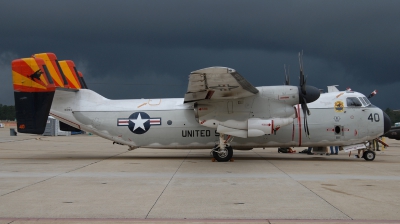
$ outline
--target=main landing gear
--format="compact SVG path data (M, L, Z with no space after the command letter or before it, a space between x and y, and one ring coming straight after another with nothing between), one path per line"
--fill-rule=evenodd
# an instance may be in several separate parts
M233 149L228 142L232 141L234 139L229 134L226 140L225 139L225 135L221 133L220 132L219 143L220 144L216 144L214 148L213 148L211 152L215 160L216 160L219 162L226 162L231 160L233 155Z

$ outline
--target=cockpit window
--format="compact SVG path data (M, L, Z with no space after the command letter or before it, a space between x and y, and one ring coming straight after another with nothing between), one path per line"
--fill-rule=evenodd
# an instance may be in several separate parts
M359 99L355 97L348 97L346 101L347 101L347 106L350 107L361 107L362 105Z
M362 97L357 98L361 101L364 106L367 106L368 105Z
M365 97L363 97L363 98L367 104L367 106L371 105L370 101Z

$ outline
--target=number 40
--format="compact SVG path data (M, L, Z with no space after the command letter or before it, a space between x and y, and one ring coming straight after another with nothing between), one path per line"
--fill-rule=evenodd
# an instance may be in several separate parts
M371 113L368 118L368 120L372 121L370 122L376 121L374 122L379 122L380 120L379 114L377 113L371 114L373 113Z

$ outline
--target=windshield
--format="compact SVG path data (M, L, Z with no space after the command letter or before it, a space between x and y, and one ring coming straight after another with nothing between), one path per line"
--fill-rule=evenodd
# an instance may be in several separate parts
M348 97L346 101L347 101L347 106L350 107L361 107L362 105L359 99L355 97Z
M357 98L361 101L364 106L367 106L368 105L362 97Z
M363 98L367 104L367 106L372 104L370 102L366 97L363 97Z

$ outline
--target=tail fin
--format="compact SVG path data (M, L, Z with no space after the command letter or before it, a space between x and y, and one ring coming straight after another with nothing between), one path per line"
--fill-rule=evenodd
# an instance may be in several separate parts
M79 70L78 73L81 83L83 87L82 88L84 89L88 89L88 87L83 77L83 75Z
M58 61L56 55L53 53L39 53L41 54L36 54L32 57L43 59L49 69L50 74L53 80L57 80L55 83L56 87L62 87L72 89L79 89L84 88L78 73L77 73L74 62L69 60L63 61ZM74 132L81 131L67 124L60 122L60 129L63 131L76 131Z
M74 62L70 60L66 60L62 61L59 61L62 71L63 71L67 78L73 86L74 88L79 89L87 89L86 85L87 84L83 83L78 71L76 69Z
M35 58L39 58L43 59L53 80L56 87L59 87L70 88L70 87L69 83L62 70L55 54L53 53L40 53L38 54L34 54L33 57Z
M81 78L82 75L77 72L74 62L70 60L62 60L64 61L59 61L59 65L60 65L62 71L67 79L70 86L68 87L75 89L87 89L86 83L84 81L82 82L83 77ZM71 131L75 132L80 131L80 130L76 128L62 122L60 122L60 129L63 131Z
M17 123L17 128L18 132L25 133L42 134L44 131L51 106L55 90L55 85L46 65L44 60L40 58L24 58L20 59L12 60L12 70L14 93L15 104Z

